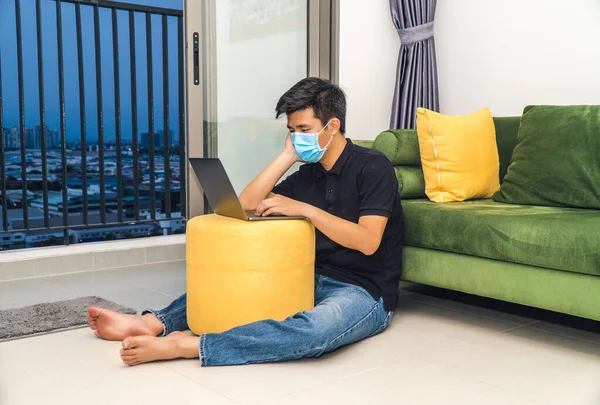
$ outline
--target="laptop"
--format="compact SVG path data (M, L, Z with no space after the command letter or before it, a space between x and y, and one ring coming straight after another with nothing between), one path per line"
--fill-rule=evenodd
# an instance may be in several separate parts
M245 211L219 158L190 158L189 160L195 174L212 208L216 214L247 221L270 220L305 219L305 217L276 215L264 216L257 216L255 211Z

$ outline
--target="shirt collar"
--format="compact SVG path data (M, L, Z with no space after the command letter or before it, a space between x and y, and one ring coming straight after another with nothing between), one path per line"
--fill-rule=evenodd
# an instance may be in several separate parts
M318 177L321 177L328 173L339 175L340 174L350 155L353 145L352 141L348 138L346 138L346 144L344 149L341 154L336 161L331 169L332 170L327 171L320 163L317 163L318 168L317 173Z

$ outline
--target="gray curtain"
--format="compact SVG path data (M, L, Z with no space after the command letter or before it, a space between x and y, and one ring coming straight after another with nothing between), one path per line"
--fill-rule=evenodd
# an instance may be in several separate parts
M437 0L390 0L390 7L393 22L397 29L400 37L401 43L397 68L397 74L392 109L390 128L415 128L416 112L417 107L423 107L439 112L438 84L433 27Z

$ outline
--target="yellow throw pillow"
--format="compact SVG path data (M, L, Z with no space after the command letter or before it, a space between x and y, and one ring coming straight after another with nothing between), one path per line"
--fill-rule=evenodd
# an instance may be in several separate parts
M440 203L482 198L490 198L500 188L499 179L499 159L494 122L488 107L468 115L448 116L422 108L417 108L417 130L419 141L420 152L426 187L426 194L432 201Z

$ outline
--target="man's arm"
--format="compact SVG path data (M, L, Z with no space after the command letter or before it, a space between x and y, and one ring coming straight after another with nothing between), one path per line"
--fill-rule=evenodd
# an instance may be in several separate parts
M367 256L375 253L379 247L389 217L392 213L394 203L397 193L397 182L393 168L385 156L379 156L372 159L365 167L359 181L360 214L358 224L332 215L316 207L279 195L275 195L261 202L256 209L258 215L282 214L288 216L304 216L310 219L317 229L335 242L345 247L359 251Z
M373 215L361 216L357 224L335 216L315 207L309 206L305 216L310 219L314 226L325 235L337 243L347 248L357 250L368 256L373 255L379 248L388 219L387 217Z
M359 218L358 224L335 216L314 206L279 195L273 195L260 203L256 209L257 215L267 216L273 214L280 214L288 216L303 216L309 219L315 227L332 240L346 248L357 250L366 255L373 255L379 247L388 218L384 216L374 215L364 215Z
M270 163L240 194L239 198L244 210L252 210L256 209L260 202L266 198L274 196L271 192L277 182L290 167L299 160L297 155L291 142L290 136L288 133L285 150L278 155L275 160Z

